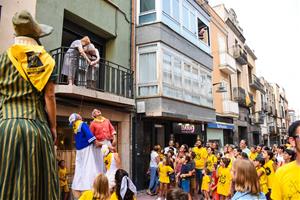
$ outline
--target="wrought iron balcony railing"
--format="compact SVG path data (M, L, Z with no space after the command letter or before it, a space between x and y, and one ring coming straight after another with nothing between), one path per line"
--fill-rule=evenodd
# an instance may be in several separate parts
M233 88L233 96L234 100L238 102L241 105L245 106L246 104L246 93L245 89L244 89L240 87L237 87Z
M249 79L250 85L250 86L257 90L261 91L261 92L265 93L264 88L264 86L260 81L258 77L256 77L253 73L250 80Z
M74 71L75 77L73 77L73 83L78 86L83 86L90 89L110 93L128 98L133 98L133 71L127 68L115 63L105 60L101 58L98 64L93 66L89 65L86 61L82 56L74 56L73 62L70 63L70 64ZM61 73L65 62L64 61L67 54L68 56L67 50L70 48L66 47L60 47L49 51L52 55L56 62L56 68L58 76L57 84L68 84L68 77Z

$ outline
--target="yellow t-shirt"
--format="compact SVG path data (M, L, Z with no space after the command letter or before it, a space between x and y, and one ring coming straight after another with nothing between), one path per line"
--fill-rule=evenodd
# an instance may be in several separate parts
M259 178L260 188L263 193L266 194L268 193L267 178L266 172L264 168L262 167L256 169L257 171L257 173L262 173L262 174Z
M208 156L207 161L207 168L211 173L212 171L214 164L216 164L217 162L217 157L213 154L212 154Z
M115 192L111 195L110 200L118 200L118 198ZM132 198L135 200L136 200L136 197Z
M206 148L202 147L201 148L195 147L193 148L193 152L195 152L196 156L194 160L195 160L195 168L198 169L203 169L205 166L205 160L207 159L208 155Z
M113 153L109 153L104 157L104 161L107 172L109 170L111 165Z
M83 192L79 199L80 200L93 200L93 191L92 190L88 190L84 192Z
M228 196L230 192L231 180L231 175L229 167L225 168L221 166L220 166L218 170L218 176L219 176L218 180L217 189L217 193L221 195Z
M68 184L66 176L67 174L67 170L68 169L64 168L63 169L59 167L59 173L58 171L59 176L60 184L61 187L67 185Z
M163 165L161 162L158 166L159 174L159 181L162 183L170 183L170 179L169 178L168 173L173 173L174 170L169 166Z
M255 160L258 155L258 154L259 153L255 152L256 153L250 152L249 156L250 160L253 160L251 161Z
M271 160L270 160L266 163L265 163L264 167L266 171L266 173L268 180L268 188L271 189L272 185L273 179L275 172L273 165L274 162Z
M211 178L207 175L206 175L203 177L201 189L205 191L209 191L210 179Z
M279 168L277 172L275 174L273 179L272 188L271 198L275 200L299 200L300 198L300 165L297 164L295 160L292 162L287 164Z

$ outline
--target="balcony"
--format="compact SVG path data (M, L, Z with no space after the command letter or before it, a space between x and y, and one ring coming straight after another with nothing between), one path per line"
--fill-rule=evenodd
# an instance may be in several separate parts
M233 96L234 100L238 102L239 105L246 106L246 93L245 89L244 89L240 87L236 87L234 88L233 89Z
M220 64L219 69L225 73L231 75L229 74L234 74L236 71L236 65L235 60L231 55L226 52L224 52L220 54Z
M260 82L259 78L257 78L253 73L249 81L250 87L255 88L253 89L258 90L262 92L263 93L265 93L264 89L264 85Z
M236 61L242 65L244 65L248 63L247 56L247 52L240 46L242 45L234 45L233 48L233 56L236 60Z
M135 105L133 98L133 71L115 63L102 59L100 59L99 64L90 67L82 56L74 57L74 61L72 65L75 71L75 76L73 82L74 85L68 85L68 77L62 74L62 70L64 63L64 59L67 54L68 47L60 47L59 48L49 51L55 60L56 64L56 69L58 77L56 82L57 86L57 93L61 93L68 94L73 97L76 96L86 96L90 99L100 99L113 102L124 104Z
M257 113L253 113L255 114L251 116L254 116L252 118L252 122L255 124L264 124L264 120L265 114L264 116L263 112L255 112Z
M233 115L238 116L239 114L239 110L238 103L230 100L223 100L223 113L229 115Z
M275 134L275 127L273 126L269 126L269 134Z

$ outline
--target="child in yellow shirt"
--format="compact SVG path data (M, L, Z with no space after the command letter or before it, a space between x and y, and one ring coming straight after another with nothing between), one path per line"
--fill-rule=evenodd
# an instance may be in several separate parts
M266 195L269 191L268 190L267 181L267 177L265 169L263 167L265 163L265 160L261 157L257 157L254 162L254 166L256 167L257 174L259 178L260 187L261 191L262 192Z
M66 175L67 175L67 170L65 166L65 162L64 160L60 160L58 163L59 169L59 173L58 171L59 176L60 184L61 191L63 192L63 199L66 200L68 199L69 194L69 190L68 183Z
M249 156L250 160L254 161L258 155L258 153L256 151L256 146L252 146L250 150L250 152Z
M204 194L204 198L205 200L209 200L210 198L209 192L210 190L210 176L208 175L210 172L207 168L203 170L203 176L202 185L201 189L203 194Z
M170 182L170 180L169 175L173 173L174 173L174 171L172 167L170 166L170 162L169 158L163 158L163 161L158 165L159 179L160 185L159 198L160 196L163 200L166 197L168 186Z
M231 159L223 157L221 160L220 166L218 169L217 173L218 181L217 188L217 192L220 196L220 199L228 199L228 198L230 194L231 178L231 174L229 166L230 160Z

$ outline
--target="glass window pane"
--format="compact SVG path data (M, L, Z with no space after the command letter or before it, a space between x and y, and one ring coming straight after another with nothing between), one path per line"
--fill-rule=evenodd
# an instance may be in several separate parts
M149 13L151 14L147 14L145 15L139 16L139 24L141 24L155 21L156 19L156 13Z
M163 0L163 11L169 15L171 15L171 0Z
M140 12L143 13L141 12L146 12L151 10L155 10L155 0L140 0Z
M172 57L171 59L171 55L164 53L163 56L163 70L166 71L171 71L171 63L172 65L171 61Z
M156 53L154 52L150 53L148 53L140 54L139 59L139 83L149 83L157 81L157 77L156 58Z
M173 0L173 18L178 21L179 21L179 0Z
M194 34L196 34L196 18L194 14L195 13L190 12L190 31Z
M159 92L158 91L157 85L153 85L155 86L140 86L139 89L139 96L148 96L155 95Z

